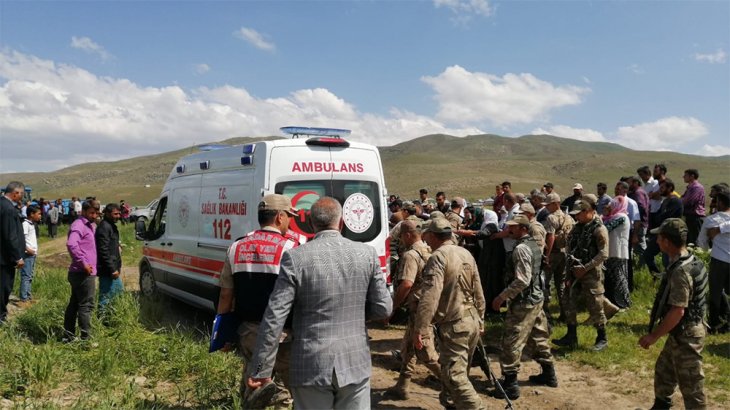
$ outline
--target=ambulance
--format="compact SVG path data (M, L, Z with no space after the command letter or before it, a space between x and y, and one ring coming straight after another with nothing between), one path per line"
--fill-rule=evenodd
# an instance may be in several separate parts
M243 145L218 147L186 156L179 160L173 168L162 191L154 214L150 221L137 221L136 238L144 242L142 259L139 265L141 294L153 298L162 293L204 309L215 310L219 293L218 282L228 247L237 239L258 228L257 206L263 196L272 193L287 195L299 212L292 222L289 230L304 241L315 236L310 224L310 207L318 198L325 196L334 197L343 205L343 237L372 245L378 253L383 273L390 284L388 268L389 250L386 200L388 196L379 151L375 146L348 141L349 130L305 127L282 127L282 132L292 135L290 139L263 141Z

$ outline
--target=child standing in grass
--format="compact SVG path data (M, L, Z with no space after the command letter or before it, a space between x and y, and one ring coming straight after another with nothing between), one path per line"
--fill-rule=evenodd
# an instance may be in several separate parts
M20 282L19 295L21 304L28 304L32 298L31 289L32 282L34 275L34 267L38 250L36 231L36 225L41 219L41 211L39 207L34 205L29 205L26 210L26 217L22 224L25 240L25 254L24 258L25 263L20 269Z

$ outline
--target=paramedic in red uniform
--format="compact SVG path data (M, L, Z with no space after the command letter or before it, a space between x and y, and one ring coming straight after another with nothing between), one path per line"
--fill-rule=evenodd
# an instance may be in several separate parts
M261 227L233 243L228 250L226 259L220 277L220 294L218 308L218 314L234 312L241 323L238 329L238 343L246 364L250 361L255 346L258 329L279 272L281 258L284 252L300 245L288 235L290 220L296 216L297 209L292 208L290 198L277 194L271 194L263 197L258 206L258 221ZM285 406L291 401L288 389L288 374L291 337L286 330L291 328L291 316L287 321L281 340L276 360L274 381L276 389L269 389L274 396L263 400L269 403L261 403L264 407L274 405ZM246 402L250 393L245 388L246 370L244 365L243 382L241 388L242 399Z

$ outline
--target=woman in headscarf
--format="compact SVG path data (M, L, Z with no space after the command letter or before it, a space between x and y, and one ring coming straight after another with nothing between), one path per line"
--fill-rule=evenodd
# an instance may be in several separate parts
M625 196L617 196L604 208L603 221L609 233L609 257L605 264L606 271L604 284L605 290L605 296L608 300L619 308L624 309L629 307L631 303L628 282L628 265L629 261L628 248L630 222L627 215L628 203Z

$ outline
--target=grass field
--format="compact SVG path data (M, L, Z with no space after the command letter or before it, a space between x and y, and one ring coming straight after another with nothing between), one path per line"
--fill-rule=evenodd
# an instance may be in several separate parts
M170 309L190 309L168 300L147 303L130 291L115 301L110 322L105 326L95 317L93 323L93 342L99 346L78 342L63 345L60 341L64 311L70 292L66 277L66 265L54 257L56 267L41 259L37 265L33 291L37 303L14 316L9 325L0 329L0 408L181 408L239 408L238 394L241 364L236 354L207 353L209 319L193 325L182 320L178 323L163 319ZM589 365L609 372L627 371L651 381L655 361L664 341L645 351L636 344L645 329L655 284L645 271L638 271L632 309L615 317L608 326L609 348L600 354L589 351L595 336L593 328L579 327L580 348L567 354L557 353L558 360ZM712 403L720 407L730 405L730 335L708 337L704 356L707 391ZM120 226L124 248L124 264L134 266L141 256L140 243L134 240L132 225ZM496 321L487 325L487 339L500 338L500 324ZM556 326L555 335L562 336L565 332L565 326ZM622 393L630 394L638 387L628 384ZM42 254L48 242L43 238L40 245ZM192 310L177 317L199 314Z

